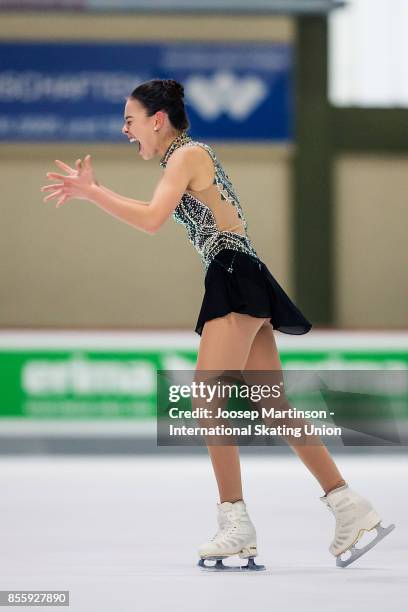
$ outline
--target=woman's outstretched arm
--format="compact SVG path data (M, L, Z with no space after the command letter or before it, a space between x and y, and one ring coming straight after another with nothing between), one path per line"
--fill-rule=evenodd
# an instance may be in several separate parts
M108 194L116 197L120 199L120 200L125 203L132 204L136 201L134 199L121 195L115 192L107 187L103 185L98 182L99 183L97 183L104 192ZM138 203L147 206L151 203L150 202L137 200Z
M44 202L58 197L57 206L64 204L68 199L76 198L89 200L109 214L147 233L154 234L170 215L177 206L193 175L195 165L188 162L192 152L177 150L172 156L155 190L151 201L146 203L142 201L125 197L98 184L94 175L91 159L88 154L83 163L76 163L77 171L66 165L67 176L52 172L47 173L48 179L56 179L62 182L44 187L41 190L53 192L44 199Z

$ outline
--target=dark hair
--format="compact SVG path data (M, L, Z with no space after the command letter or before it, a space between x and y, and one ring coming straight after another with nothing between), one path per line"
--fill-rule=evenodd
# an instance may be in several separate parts
M167 112L170 122L176 129L183 130L188 129L190 126L184 103L184 88L182 84L172 79L152 79L141 84L132 91L130 98L137 100L146 108L148 116L152 116L158 111L163 110Z

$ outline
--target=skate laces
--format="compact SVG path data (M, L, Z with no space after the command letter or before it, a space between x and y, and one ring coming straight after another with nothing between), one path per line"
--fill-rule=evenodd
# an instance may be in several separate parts
M345 498L341 499L338 503L333 506L328 502L326 498L321 498L332 514L335 518L336 522L336 528L342 529L350 527L354 522L354 518L350 517L349 510L355 509L356 505L349 496Z
M212 541L228 536L235 532L238 528L237 522L246 515L243 513L232 510L227 511L229 512L222 512L220 516L220 527L216 533L211 540Z

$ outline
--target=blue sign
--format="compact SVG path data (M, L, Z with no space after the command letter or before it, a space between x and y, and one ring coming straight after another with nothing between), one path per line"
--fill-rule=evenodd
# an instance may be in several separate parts
M121 132L125 99L139 83L154 78L174 78L184 84L186 106L191 124L191 133L195 138L213 140L292 141L293 105L293 68L292 47L287 44L259 43L190 43L152 44L90 43L14 43L0 43L0 141L120 141L124 139Z

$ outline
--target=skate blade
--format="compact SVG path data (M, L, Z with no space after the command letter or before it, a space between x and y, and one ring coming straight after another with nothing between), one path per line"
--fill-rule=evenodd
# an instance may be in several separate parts
M218 558L212 558L200 559L198 562L198 566L205 570L212 571L261 571L266 569L264 565L257 565L254 560L254 558L249 557L246 565L240 566L232 566L224 565L222 559ZM208 565L204 562L209 561L215 561L215 564L212 565Z
M393 524L385 528L379 524L374 527L377 532L377 536L370 542L365 546L361 548L357 548L353 544L348 550L351 554L349 558L343 561L341 558L341 554L336 557L336 566L342 568L346 567L352 563L371 549L383 539L394 529L395 529L395 525Z

